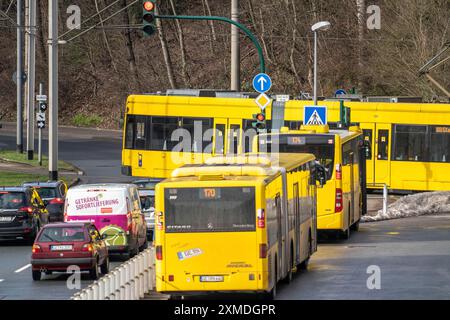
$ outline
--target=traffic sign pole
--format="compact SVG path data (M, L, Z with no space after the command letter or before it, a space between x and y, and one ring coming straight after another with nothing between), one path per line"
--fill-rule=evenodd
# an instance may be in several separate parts
M42 129L40 126L38 129L38 158L39 166L42 166ZM39 94L41 97L44 93L44 84L42 83L40 83L39 88ZM39 104L40 112L42 112L42 111L40 107L43 102L40 101Z

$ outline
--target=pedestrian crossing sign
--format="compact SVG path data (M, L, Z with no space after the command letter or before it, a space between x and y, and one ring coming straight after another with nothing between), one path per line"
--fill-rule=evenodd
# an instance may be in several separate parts
M305 125L323 125L327 124L327 107L323 106L305 106L304 109L304 114L303 121Z

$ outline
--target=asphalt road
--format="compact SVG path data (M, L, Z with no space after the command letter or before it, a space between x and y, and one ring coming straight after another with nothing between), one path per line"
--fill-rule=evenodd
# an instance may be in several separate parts
M309 270L296 274L291 285L281 284L278 290L278 299L294 300L323 299L450 299L450 214L435 216L426 216L362 224L359 232L353 233L349 241L333 241L319 244L319 248L311 260ZM128 177L120 176L121 142L121 134L117 131L99 131L90 129L60 128L60 158L76 165L85 172L83 182L100 182L131 181ZM67 275L58 275L46 276L42 282L32 282L30 269L26 267L29 263L31 247L26 245L0 242L0 299L66 299L73 295L74 291L69 290L66 285ZM6 125L0 132L0 147L15 148L14 127ZM371 275L366 272L372 265L380 269L380 289L368 289L367 282ZM91 282L84 275L81 285L86 286ZM120 262L112 262L112 268Z
M309 271L298 273L290 285L282 285L279 289L278 299L293 300L326 299L352 300L365 299L371 300L380 299L450 299L450 214L432 216L425 216L361 224L360 231L352 234L350 240L319 244L318 252L311 259ZM368 289L367 280L373 273L367 273L369 266L378 266L380 273L380 289Z
M122 176L120 172L121 164L121 132L114 130L101 130L65 127L60 127L59 132L59 153L60 159L65 160L73 164L83 171L84 175L80 177L83 183L112 182L131 182L130 177ZM66 283L68 275L61 274L45 275L43 281L34 282L31 277L31 271L29 266L31 251L31 246L18 242L0 242L0 299L69 299L77 290L68 290ZM14 124L4 124L0 132L0 149L16 149L15 128ZM48 129L43 131L43 154L48 155ZM92 283L87 274L82 274L81 283L82 288ZM111 269L123 262L113 257L111 263ZM37 157L37 150L34 151ZM37 146L37 139L35 145Z
M59 130L59 156L61 160L66 160L81 169L85 174L82 178L83 183L112 182L128 182L132 180L128 177L121 175L121 157L122 135L120 131L116 130L100 130L85 128L61 127ZM0 131L0 149L4 148L16 150L15 126L7 122ZM43 154L48 156L48 129L43 130ZM36 147L35 154L37 158L37 138L35 144ZM26 138L23 145L26 147Z

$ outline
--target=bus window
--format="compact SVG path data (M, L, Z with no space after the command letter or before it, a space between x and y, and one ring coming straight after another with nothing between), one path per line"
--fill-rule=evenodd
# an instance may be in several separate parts
M430 142L430 161L435 162L445 162L450 163L450 127L442 126L434 126L430 128L431 133Z
M388 160L388 156L389 136L389 130L378 130L378 152L377 159L380 160Z
M372 144L372 136L373 134L372 129L363 129L363 132L364 140L368 142L371 147ZM372 159L372 155L371 154L365 159L370 160Z
M165 207L166 233L195 232L204 232L208 231L221 232L231 232L256 231L255 187L216 187L214 188L175 188L165 189Z
M311 136L287 135L279 135L279 153L309 153L314 154L318 162L325 167L327 175L327 180L332 178L334 167L334 138L330 137L324 137L326 138ZM266 139L267 146L261 146L260 151L267 149L268 153L271 149L271 140Z
M402 161L426 161L427 155L426 145L427 127L425 126L418 126L398 125L394 125L394 159Z

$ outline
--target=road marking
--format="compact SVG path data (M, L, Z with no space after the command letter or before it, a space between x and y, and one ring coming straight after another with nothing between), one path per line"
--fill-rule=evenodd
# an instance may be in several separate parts
M15 273L19 273L29 268L30 266L31 268L31 264L27 264L29 265L25 265L25 266L21 268L16 270Z
M4 279L0 279L0 283L4 281Z

